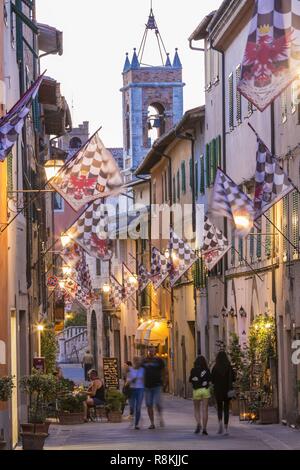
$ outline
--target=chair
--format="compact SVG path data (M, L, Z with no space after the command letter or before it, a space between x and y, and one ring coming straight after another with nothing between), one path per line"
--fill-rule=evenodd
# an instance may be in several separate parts
M95 405L90 408L90 419L94 422L103 422L101 421L105 418L107 421L107 411L105 407L105 405Z

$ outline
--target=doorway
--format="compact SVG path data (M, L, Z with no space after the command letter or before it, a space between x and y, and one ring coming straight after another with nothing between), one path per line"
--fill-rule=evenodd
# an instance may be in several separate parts
M10 324L11 342L10 346L11 352L11 375L15 377L15 383L18 383L17 353L17 317L16 310L12 308L10 318ZM12 437L12 446L14 447L17 445L18 441L18 391L17 393L18 388L14 387L12 392L11 405L11 415Z

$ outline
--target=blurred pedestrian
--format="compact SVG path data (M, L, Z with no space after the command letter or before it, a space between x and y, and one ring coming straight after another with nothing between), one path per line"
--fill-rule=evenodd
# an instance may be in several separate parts
M143 362L143 366L145 370L145 397L148 414L150 420L150 424L149 429L155 429L154 418L154 408L155 406L159 414L160 420L160 426L163 427L164 425L162 410L161 393L164 381L164 372L165 366L164 361L160 358L156 356L156 347L150 347L147 358L145 358Z
M223 434L223 416L224 418L224 434L228 436L229 413L229 409L230 399L232 398L233 384L235 380L235 375L232 367L227 355L224 351L220 351L217 355L215 365L212 370L212 381L214 388L214 394L216 399L217 405L218 416L219 424L218 434Z
M94 361L93 355L91 354L89 350L86 350L86 352L83 357L82 360L82 366L84 369L84 373L85 381L89 380L88 379L88 372L92 369Z
M141 410L144 394L144 375L145 371L142 365L142 359L139 357L135 357L133 360L133 367L130 368L128 375L128 381L130 385L131 394L130 399L130 405L132 412L133 410L134 418L135 429L139 431L139 423L141 415Z
M130 402L131 394L131 390L130 383L128 379L129 374L132 367L132 362L130 361L126 361L124 365L124 370L123 379L124 383L123 387L122 392L125 398L125 401L122 409L122 413L123 415L124 411L127 401L129 403L129 407L130 409L128 418L132 418L133 416L133 410L131 406L131 400Z
M207 435L208 409L208 403L210 396L210 386L211 376L206 360L204 356L198 356L195 361L194 366L191 371L189 380L192 384L193 390L193 397L195 417L197 426L196 427L195 434L199 434L202 430L202 435ZM202 415L202 421L201 418L201 413Z

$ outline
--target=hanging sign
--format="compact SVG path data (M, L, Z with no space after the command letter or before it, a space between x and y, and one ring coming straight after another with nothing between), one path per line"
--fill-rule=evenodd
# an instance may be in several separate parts
M106 389L111 390L118 390L119 388L119 379L118 366L118 362L117 358L103 358L103 368L104 380Z

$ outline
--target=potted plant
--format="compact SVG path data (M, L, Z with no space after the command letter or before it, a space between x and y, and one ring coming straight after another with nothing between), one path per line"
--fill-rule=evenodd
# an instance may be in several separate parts
M13 378L12 376L4 376L0 378L0 402L4 402L8 401L11 397L12 395L12 391L14 387ZM6 446L6 441L5 441L3 432L1 432L0 437L0 450L4 449Z
M29 398L29 408L28 423L21 424L22 433L21 433L24 450L42 450L48 433L50 423L46 422L46 412L47 404L56 397L57 381L54 376L44 374L34 369L31 375L22 377L20 381L20 389L27 394Z
M240 394L248 390L249 390L249 380L247 380L248 374L248 365L247 354L246 350L243 350L240 344L239 336L235 333L231 333L230 343L228 351L231 363L235 373L235 381L233 385L236 393L236 399L231 400L231 411L234 416L240 416L240 407L239 402Z
M70 383L62 383L63 388L60 392L60 395L58 399L59 415L59 423L63 425L67 425L84 424L84 403L87 397L86 393L82 387L70 389Z
M111 422L117 423L122 422L122 410L125 403L125 398L123 394L119 391L117 390L108 390L106 394L106 409L108 413L108 421Z

